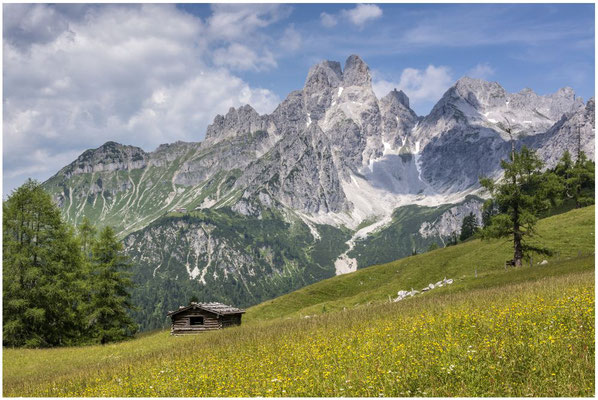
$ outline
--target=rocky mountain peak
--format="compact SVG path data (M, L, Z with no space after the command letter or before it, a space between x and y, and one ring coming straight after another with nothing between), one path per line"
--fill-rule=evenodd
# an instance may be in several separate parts
M587 101L586 106L586 110L592 109L591 110L593 111L595 107L595 99L596 98L592 97Z
M575 98L575 94L574 90L570 87L566 86L567 87L560 88L555 94L555 96L562 97L571 98Z
M92 172L139 169L146 166L149 155L139 147L124 145L113 141L109 141L95 149L90 149L81 154L76 160L67 166L61 171L67 178L73 175Z
M453 87L454 87L457 94L477 109L482 105L493 106L504 103L507 93L501 85L495 82L489 82L482 79L471 78L466 76L458 80Z
M519 94L524 95L535 95L535 93L531 88L527 88L527 87L520 90Z
M396 88L395 89L388 93L382 100L382 101L387 102L397 103L402 105L403 106L408 109L410 109L410 105L408 96L401 90L398 90L398 92Z
M127 158L129 157L134 158L143 157L147 155L141 148L134 146L128 145L124 145L113 141L109 141L95 149L92 149L85 152L78 159L84 158L85 155L91 156L95 158L100 157L106 157L110 158L117 157Z
M308 74L304 87L307 92L318 92L330 88L336 88L340 86L343 79L343 75L340 63L336 61L325 60L311 67Z
M352 55L347 58L344 69L343 74L343 86L371 86L371 77L369 68L365 62L357 55Z
M266 129L266 118L262 118L253 107L247 104L238 108L231 107L225 116L217 115L214 119L213 123L208 126L206 132L206 142L215 142L226 138L235 136L239 134L244 134Z

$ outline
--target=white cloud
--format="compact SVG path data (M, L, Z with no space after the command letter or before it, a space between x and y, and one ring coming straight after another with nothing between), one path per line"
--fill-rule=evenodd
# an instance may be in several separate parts
M355 8L348 10L342 10L341 13L343 15L352 23L357 26L361 28L368 22L376 19L382 16L383 13L381 8L376 5L370 4L358 4Z
M495 69L488 63L479 63L474 67L467 72L466 75L472 78L475 78L487 80L495 74Z
M217 113L224 114L230 107L251 103L260 113L271 112L280 100L268 89L252 87L225 68L211 66L213 57L210 48L212 26L169 5L111 5L87 8L73 15L62 14L48 6L32 5L25 8L4 5L4 18L18 16L17 21L4 26L3 62L4 108L3 130L4 190L20 184L29 176L44 180L86 149L98 146L109 140L140 146L151 151L159 144L178 140L197 141L203 138L207 126ZM263 46L255 51L243 44L225 43L221 46L226 55L237 55L222 66L248 69L277 65L273 55ZM30 21L43 21L51 30L46 30ZM245 61L239 57L246 49L249 55ZM51 10L42 18L38 14L46 8ZM61 21L69 22L64 28Z
M8 4L4 6L3 31L5 37L13 38L12 45L25 45L33 43L46 43L51 41L64 32L68 27L68 21L61 15L52 8L47 5L41 4L30 5L24 4Z
M211 8L213 13L208 19L208 33L211 37L216 38L232 40L237 40L250 38L255 32L287 17L291 13L291 8L285 5L269 4L212 4Z
M330 28L336 26L338 22L336 17L333 15L329 14L323 11L320 15L320 21L323 26L327 28Z
M284 33L280 41L280 47L285 51L295 51L299 49L302 45L302 38L300 33L295 29L294 24L292 24L286 28Z
M359 4L351 9L343 9L336 15L323 12L320 15L320 21L321 25L327 28L331 28L337 25L340 19L345 20L361 29L369 22L381 17L383 13L382 9L376 5L370 4Z
M431 108L430 105L438 101L446 91L454 82L450 69L445 66L439 66L429 65L425 70L421 70L412 68L407 68L403 70L398 81L386 80L379 77L377 73L374 73L373 89L377 97L381 98L395 88L404 92L409 97L411 107L417 112L422 113L421 111L425 109Z
M233 43L225 48L216 49L213 54L213 61L215 65L224 66L239 70L253 70L257 71L266 70L277 66L277 62L271 52L265 51L263 55L258 55L255 51L248 47L238 43Z

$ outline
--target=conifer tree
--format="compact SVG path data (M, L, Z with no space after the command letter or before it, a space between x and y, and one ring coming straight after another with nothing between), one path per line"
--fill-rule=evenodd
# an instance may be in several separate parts
M92 248L96 238L97 230L91 223L88 218L84 216L81 223L78 227L79 240L80 240L83 253L87 261L91 261L92 255Z
M13 192L3 204L3 345L11 346L41 347L74 344L81 340L83 328L82 317L79 311L82 295L82 257L78 242L72 229L63 222L59 210L37 181L29 180Z
M427 251L431 251L435 250L439 248L439 246L436 242L432 242L428 247Z
M563 192L563 197L573 199L577 208L589 205L594 203L595 171L595 163L588 159L583 151L579 152L577 160L574 163L569 152L565 151L560 161L554 169L554 173L562 180L564 189Z
M455 231L451 233L445 244L445 247L453 246L457 245L458 241L457 232L455 232Z
M130 274L127 270L131 266L128 259L123 253L122 245L111 228L106 226L100 233L92 248L91 275L90 287L91 291L91 300L88 306L88 326L94 341L102 344L127 338L133 335L137 330L137 326L127 312L133 308L128 290L133 284L130 278Z
M512 152L510 162L502 160L501 165L504 170L504 177L502 181L497 183L485 177L480 180L481 185L489 191L495 204L498 208L499 214L490 217L490 222L483 232L484 238L512 236L514 250L513 261L516 266L521 266L524 252L530 248L525 245L525 238L534 234L534 229L539 213L549 208L556 200L555 193L559 192L558 182L553 179L548 179L540 171L543 164L533 151L524 146L519 152Z
M464 241L473 236L477 232L478 228L478 224L476 216L471 212L470 214L463 218L459 241Z

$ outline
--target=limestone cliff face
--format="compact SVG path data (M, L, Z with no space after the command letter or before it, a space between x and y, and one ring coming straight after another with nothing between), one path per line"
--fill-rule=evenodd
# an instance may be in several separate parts
M121 145L115 142L108 142L96 149L88 150L82 154L72 163L60 171L67 179L75 175L97 172L102 172L125 171L144 168L147 164L148 160L148 154L138 147Z
M470 200L450 208L439 216L437 219L431 222L424 222L421 226L419 230L420 235L425 238L432 237L438 237L443 240L449 237L454 233L460 234L462 223L464 218L472 213L476 218L479 225L481 225L482 217L482 202L475 200Z
M594 98L590 98L584 107L579 108L575 111L563 114L559 121L546 132L530 138L526 141L529 146L538 149L537 153L540 158L545 164L545 168L552 168L557 164L563 153L567 150L571 153L573 160L577 160L577 155L579 150L584 152L590 159L595 160L595 105Z

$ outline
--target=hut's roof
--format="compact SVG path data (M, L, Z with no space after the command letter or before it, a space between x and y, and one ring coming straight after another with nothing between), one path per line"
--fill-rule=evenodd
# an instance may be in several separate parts
M188 306L181 306L178 310L174 311L169 311L167 316L172 316L181 312L186 311L192 309L202 309L206 311L211 312L218 315L239 314L245 313L245 310L244 310L216 302L202 303L197 303L193 302Z

